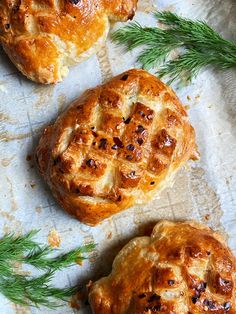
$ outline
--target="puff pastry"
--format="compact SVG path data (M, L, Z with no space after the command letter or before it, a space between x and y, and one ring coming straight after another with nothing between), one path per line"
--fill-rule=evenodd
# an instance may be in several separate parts
M132 18L135 12L138 0L33 0L0 0L0 40L4 49L12 61L22 73L32 80L38 82L47 84L61 81L68 71L68 67L84 60L100 49L108 34L110 21L125 21Z
M236 260L220 235L209 228L197 222L175 222L163 221L156 225L150 237L141 237L133 239L123 248L114 260L112 272L109 276L101 279L90 286L89 300L94 314L149 314L153 313L172 314L198 314L202 313L227 314L236 314Z
M39 168L62 207L86 224L94 225L113 214L133 205L147 202L159 191L169 184L176 171L188 160L197 158L194 129L190 124L187 114L174 92L157 78L142 70L131 70L116 77L104 85L87 91L66 110L57 120L54 125L47 127L41 139L36 153Z

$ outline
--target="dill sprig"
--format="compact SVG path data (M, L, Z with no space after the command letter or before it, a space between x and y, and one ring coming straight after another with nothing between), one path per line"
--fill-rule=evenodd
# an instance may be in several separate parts
M116 31L112 35L113 41L125 45L128 50L131 50L142 45L143 49L139 55L137 61L147 70L158 67L157 74L161 77L169 77L169 83L179 80L191 81L199 72L202 68L210 65L220 69L226 69L236 66L236 44L223 38L207 24L203 21L186 19L179 16L171 12L164 11L154 13L155 18L167 28L165 29L158 27L143 27L136 22L134 22ZM170 52L178 50L177 57L173 59L170 58Z
M66 267L68 267L75 263L79 263L86 259L85 254L90 252L95 248L95 244L91 243L78 248L64 254L61 254L56 257L51 258L47 256L54 251L51 247L46 245L42 246L33 240L33 237L37 234L38 230L34 230L23 236L14 236L14 234L5 235L0 241L0 292L11 301L17 304L33 306L45 306L51 308L62 305L55 300L67 301L69 297L73 296L78 289L77 287L59 288L54 287L51 285L51 281L56 271ZM16 263L29 264L38 269L47 271L42 275L37 277L33 277L26 274L23 275L18 273L15 267Z
M36 267L36 268L46 270L44 269L49 269L59 270L63 268L71 266L71 264L75 263L75 262L79 263L86 259L82 254L85 253L91 252L95 247L95 245L91 243L78 248L69 252L70 253L63 254L55 258L50 258L50 259L46 257L52 250L50 247L46 246L31 252L27 256L23 258L23 262L30 264Z
M50 271L40 276L35 278L31 278L25 275L14 274L8 278L1 278L0 288L0 292L13 302L17 304L23 305L34 306L45 306L49 308L59 307L61 304L56 302L55 299L62 301L66 301L78 291L77 287L60 288L56 288L50 285L50 281L52 280L55 271Z

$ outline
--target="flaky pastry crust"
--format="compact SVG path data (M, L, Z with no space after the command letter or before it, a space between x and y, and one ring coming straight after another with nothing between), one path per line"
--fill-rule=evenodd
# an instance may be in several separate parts
M61 81L64 76L68 73L68 67L86 59L99 50L106 39L109 29L110 21L125 21L132 18L135 12L138 0L0 0L0 40L4 49L12 61L22 73L32 80L38 82L47 84Z
M133 239L123 248L114 260L112 272L109 276L101 279L90 286L89 300L94 314L149 314L153 313L172 314L205 314L209 313L220 314L236 314L236 307L236 272L236 263L235 258L220 235L209 228L197 222L178 222L162 221L156 225L150 237L141 237Z
M86 224L95 225L107 217L133 205L148 202L165 186L170 185L170 181L174 174L187 160L197 158L194 130L190 124L187 114L174 92L157 78L142 70L130 70L114 78L109 82L101 86L87 91L66 110L57 120L55 124L46 128L38 146L36 154L39 168L62 207Z

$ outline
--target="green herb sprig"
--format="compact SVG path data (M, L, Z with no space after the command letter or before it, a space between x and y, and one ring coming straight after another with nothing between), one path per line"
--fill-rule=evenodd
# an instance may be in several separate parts
M189 82L196 76L203 67L211 65L219 69L226 69L236 66L236 44L223 38L215 31L203 21L186 19L168 11L155 12L154 15L158 22L164 24L166 29L155 27L143 27L139 24L134 22L116 31L112 35L112 40L117 43L125 45L128 51L140 46L144 47L137 60L143 68L147 70L158 67L157 74L161 77L169 77L169 84L174 81L183 80ZM171 60L170 53L174 50L178 50L178 56Z
M9 234L3 237L0 241L0 292L10 300L16 304L32 306L41 306L41 305L52 308L62 305L55 300L66 301L78 291L78 287L58 288L51 286L51 281L56 271L66 267L68 267L75 263L80 263L86 258L83 254L89 253L95 248L95 244L91 243L78 248L67 253L53 258L48 257L48 254L54 251L50 246L46 245L43 246L38 244L33 238L37 233L38 231L34 230L23 236L14 236L13 234ZM15 267L16 263L29 264L38 269L46 271L44 274L38 277L32 277L28 275L22 275L17 272Z

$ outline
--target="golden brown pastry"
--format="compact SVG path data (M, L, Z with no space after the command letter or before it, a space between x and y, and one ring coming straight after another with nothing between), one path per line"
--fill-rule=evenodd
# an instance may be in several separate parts
M93 54L100 49L108 34L110 21L125 21L132 18L135 12L138 0L0 0L0 40L4 49L12 61L22 73L32 80L38 82L47 84L61 81L64 76L68 73L68 67L89 58Z
M63 208L83 222L91 225L95 225L105 218L113 214L133 205L147 202L163 188L168 185L176 172L186 161L197 156L194 131L190 123L186 112L174 92L157 78L142 70L131 70L116 77L104 85L87 91L66 110L57 120L54 124L46 128L37 150L37 157L39 168L52 190L54 195Z
M126 245L115 258L111 274L92 284L89 296L91 306L94 314L149 314L153 313L172 314L201 314L205 313L224 314L236 314L236 261L222 237L211 229L197 222L175 222L163 221L156 225L150 237L143 237L135 238Z

